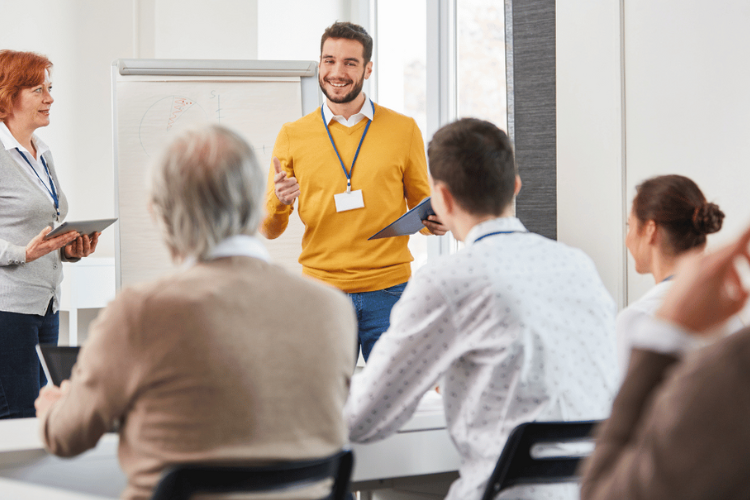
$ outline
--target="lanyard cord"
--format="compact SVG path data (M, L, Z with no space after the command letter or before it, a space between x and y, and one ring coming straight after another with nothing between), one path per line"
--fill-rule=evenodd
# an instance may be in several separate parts
M49 181L49 187L45 184L34 167L26 156L19 148L15 148L16 150L26 162L30 167L52 198L53 200L58 218L60 214L59 209L59 200L56 191L54 183L52 179L48 168L44 159L41 154L40 157Z
M369 120L365 128L356 151L354 158L352 162L351 171L347 171L343 161L336 147L324 115L323 108L321 105L321 116L325 127L329 137L330 141L343 169L347 179L347 192L351 192L351 177L355 163L358 157L360 150L362 144L372 122L372 120ZM373 119L374 117L374 105L371 99L370 101L373 111Z
M525 233L529 231L496 231L498 232L494 232L486 234L476 239L473 243L476 243L488 237L496 235L504 234L521 233Z

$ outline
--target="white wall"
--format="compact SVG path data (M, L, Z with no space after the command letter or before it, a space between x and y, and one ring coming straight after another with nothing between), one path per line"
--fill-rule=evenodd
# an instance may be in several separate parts
M750 3L725 0L706 3L699 0L580 0L557 3L558 146L558 219L560 240L582 248L593 257L606 284L621 306L641 296L653 283L651 276L637 276L628 257L628 273L623 266L625 222L636 184L651 176L677 172L695 180L710 200L718 203L727 215L723 231L708 239L710 247L735 235L750 222L750 206L746 192L750 181L750 169L746 164L750 156L750 92L750 68L745 62L750 59L746 30L750 22Z
M750 91L750 44L746 33L750 21L750 3L731 0L716 0L708 3L698 0L675 0L655 2L647 0L627 0L624 8L627 139L627 198L629 203L635 193L635 185L649 176L675 173L688 176L698 184L708 199L718 204L727 216L721 232L709 237L709 247L729 239L750 223L750 204L747 192L750 185ZM630 301L639 298L653 282L652 278L639 276L632 269L632 259L627 281Z
M621 94L622 74L620 60L620 8L617 0L577 0L557 3L557 126L558 240L582 249L593 258L604 283L619 305L624 304L624 242L622 189L623 167L623 136Z

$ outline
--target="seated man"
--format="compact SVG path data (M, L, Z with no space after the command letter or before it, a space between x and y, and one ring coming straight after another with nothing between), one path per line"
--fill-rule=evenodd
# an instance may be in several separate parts
M119 420L119 460L129 482L121 498L148 499L166 465L183 462L245 461L249 463L320 457L334 453L347 442L342 413L355 360L356 324L350 302L340 291L294 275L268 262L267 251L253 235L261 221L265 176L248 144L235 133L216 125L185 132L174 139L152 169L150 203L173 258L183 264L178 272L153 282L123 290L91 326L88 340L82 348L69 384L43 390L36 403L44 444L52 454L71 457L95 446L99 438Z
M611 417L599 428L596 449L585 465L581 491L583 500L608 499L750 499L750 481L748 477L750 392L750 328L745 328L687 356L686 350L698 339L703 338L741 309L748 296L741 283L734 265L738 258L750 262L750 228L735 242L711 255L695 255L677 268L676 278L655 318L645 319L634 334L634 344L626 377L613 406Z
M614 341L615 305L598 276L593 262L581 251L528 232L514 215L514 199L522 183L517 175L510 141L505 133L489 122L464 118L437 131L428 148L433 209L465 247L459 253L430 261L413 277L393 311L390 328L376 344L366 367L354 379L345 411L352 441L365 442L381 439L398 430L412 415L422 395L440 380L447 426L462 458L459 480L451 486L448 499L479 499L512 428L525 421L599 419L607 416L617 384Z

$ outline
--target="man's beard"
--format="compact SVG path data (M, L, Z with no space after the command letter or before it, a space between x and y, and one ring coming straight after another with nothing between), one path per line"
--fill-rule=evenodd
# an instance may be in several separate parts
M319 78L319 84L321 89L328 100L333 103L342 104L351 102L358 97L362 90L364 82L364 70L362 76L362 77L355 83L351 91L342 97L338 98L334 98L329 95L324 86L324 80L321 78Z

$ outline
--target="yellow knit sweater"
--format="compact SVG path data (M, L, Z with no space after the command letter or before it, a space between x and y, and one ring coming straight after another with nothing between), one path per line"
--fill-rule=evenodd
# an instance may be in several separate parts
M301 119L283 126L276 140L273 155L279 158L283 169L298 180L300 188L298 203L299 215L305 227L299 261L304 273L350 293L380 290L407 281L411 275L410 263L413 259L407 246L408 236L387 238L368 241L369 237L396 219L430 194L422 136L414 120L386 108L375 105L374 117L352 172L352 190L362 190L365 208L336 213L334 195L346 191L346 177L328 137L319 108ZM278 237L286 228L292 207L282 204L275 195L273 179L275 171L271 164L266 197L267 215L260 230L269 240ZM347 127L331 120L329 129L344 164L349 169L368 120L365 118L353 127Z

